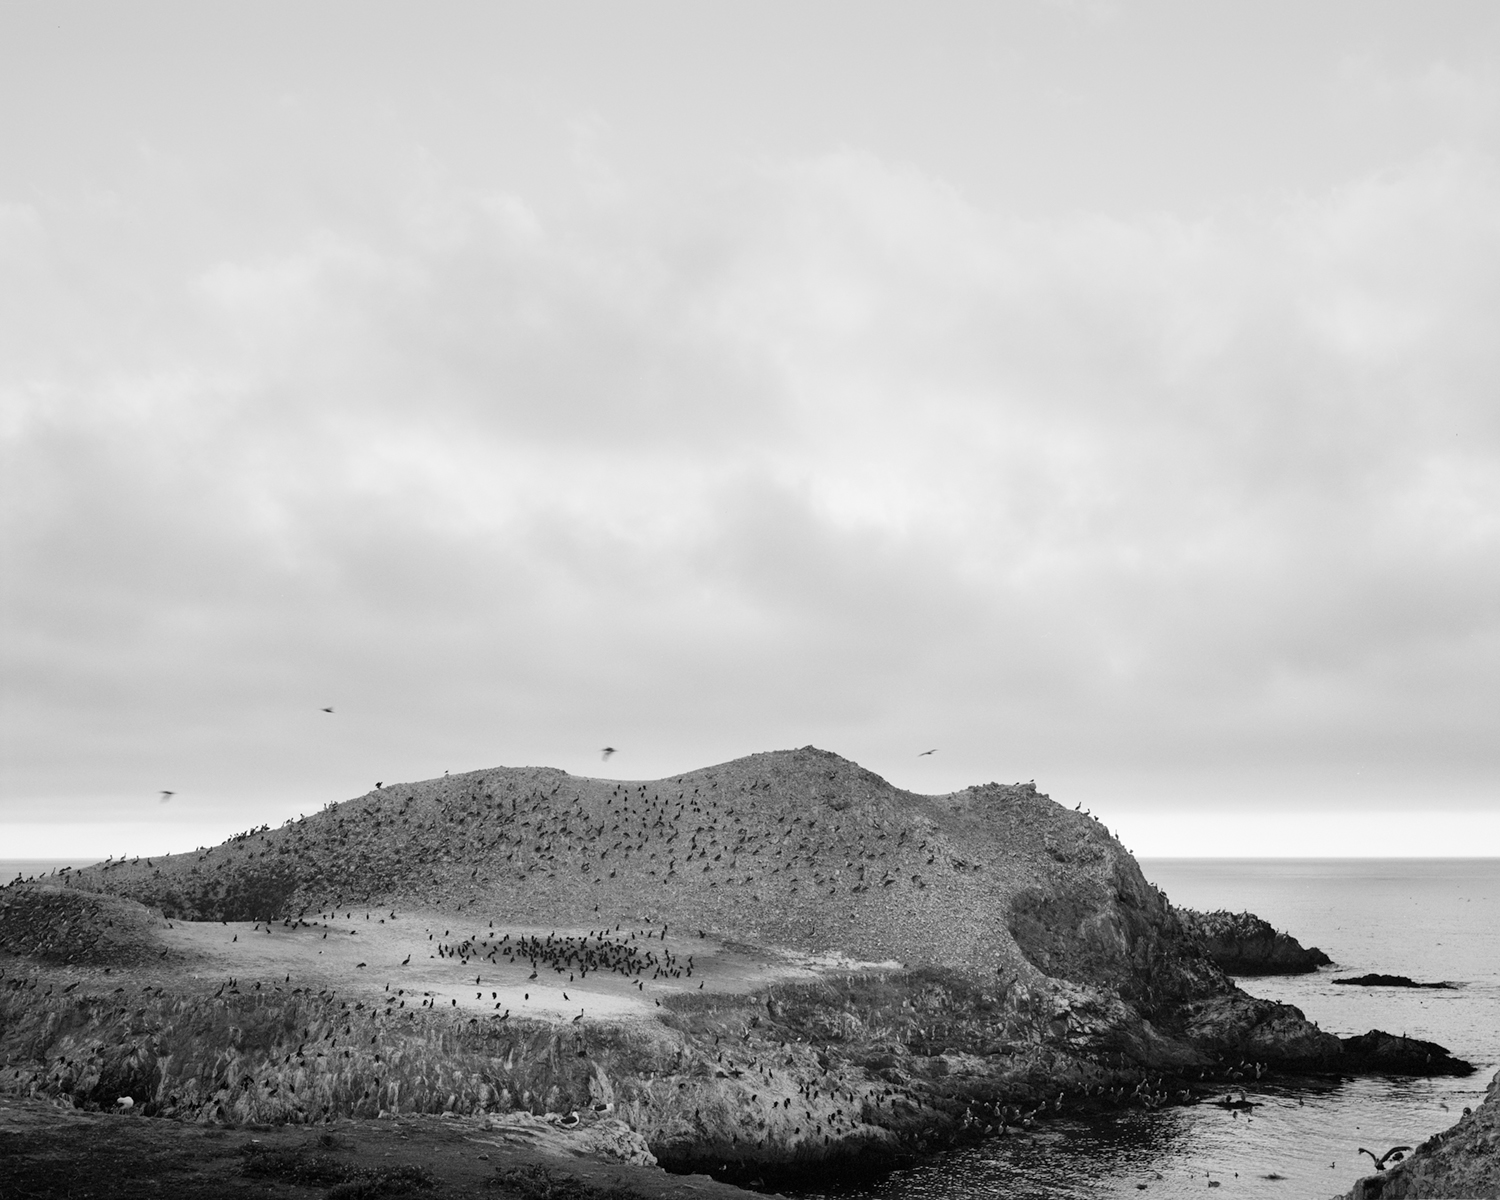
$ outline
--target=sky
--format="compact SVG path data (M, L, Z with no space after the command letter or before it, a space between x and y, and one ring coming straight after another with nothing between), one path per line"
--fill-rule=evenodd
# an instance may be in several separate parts
M493 766L551 765L579 774L652 779L767 750L817 744L920 793L1024 780L1101 815L1138 854L1500 854L1500 10L1487 3L1017 3L5 4L0 19L0 390L3 724L0 855L83 858L189 849L391 783Z

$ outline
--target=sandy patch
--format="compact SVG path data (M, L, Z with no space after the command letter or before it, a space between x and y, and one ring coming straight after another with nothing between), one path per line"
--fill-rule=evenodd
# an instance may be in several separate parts
M813 977L824 971L866 965L831 955L815 959L670 933L663 939L660 927L609 927L606 935L661 954L668 950L681 965L691 963L691 976L655 979L596 970L583 979L578 973L496 955L493 961L444 957L437 948L469 941L489 949L506 938L584 937L600 929L544 927L474 920L470 913L345 910L310 915L299 923L171 921L156 931L161 944L208 988L233 978L242 992L255 987L329 989L370 997L398 996L396 1007L441 1009L494 1017L505 1014L552 1019L608 1019L649 1015L671 994L694 992L744 993L780 979Z

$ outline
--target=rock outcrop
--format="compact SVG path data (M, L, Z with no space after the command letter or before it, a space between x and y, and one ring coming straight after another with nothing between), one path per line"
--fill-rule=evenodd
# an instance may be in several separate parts
M1333 1063L1341 1062L1349 1073L1370 1073L1423 1076L1468 1076L1476 1069L1471 1063L1455 1057L1445 1048L1436 1043L1394 1035L1376 1029L1365 1034L1340 1039L1343 1053Z
M1332 983L1340 985L1371 987L1392 987L1420 989L1455 990L1455 985L1450 982L1417 982L1406 976L1372 973L1356 977L1334 979Z
M1177 908L1176 913L1183 924L1197 939L1217 965L1228 975L1255 976L1310 973L1333 961L1317 947L1305 948L1294 938L1251 913L1232 913L1222 910L1205 913Z
M1471 1198L1500 1196L1500 1072L1490 1083L1485 1100L1477 1110L1467 1111L1454 1126L1427 1139L1404 1161L1380 1173L1358 1180L1346 1200L1427 1200L1431 1198Z

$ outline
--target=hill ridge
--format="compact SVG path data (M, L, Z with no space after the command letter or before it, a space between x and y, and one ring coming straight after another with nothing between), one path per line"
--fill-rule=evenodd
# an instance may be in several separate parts
M732 940L877 960L935 962L1020 976L1034 973L1010 931L1016 898L1073 885L1101 895L1126 887L1149 904L1150 891L1130 857L1097 821L1057 804L1030 784L983 784L933 796L915 794L832 752L811 747L754 754L659 779L626 781L575 775L552 767L494 767L380 788L274 830L263 826L196 853L103 864L72 873L72 886L124 894L186 919L272 919L333 904L454 905L511 921L587 925L598 919L690 923Z

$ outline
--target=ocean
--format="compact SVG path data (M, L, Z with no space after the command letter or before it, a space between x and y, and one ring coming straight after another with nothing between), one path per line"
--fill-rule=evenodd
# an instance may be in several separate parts
M1359 1147L1380 1153L1397 1144L1414 1145L1456 1121L1465 1106L1478 1106L1500 1062L1500 859L1204 859L1146 859L1142 871L1181 907L1251 911L1333 958L1335 965L1309 976L1249 978L1238 981L1251 994L1295 1005L1324 1029L1344 1036L1378 1028L1438 1042L1479 1067L1468 1079L1363 1078L1293 1087L1270 1085L1245 1088L1258 1107L1248 1117L1204 1105L1083 1120L1057 1120L1031 1134L1010 1135L938 1157L859 1189L799 1193L807 1197L842 1195L878 1200L951 1200L962 1197L994 1197L1009 1200L1110 1200L1127 1197L1201 1197L1212 1180L1219 1199L1337 1197L1374 1169ZM1334 977L1370 971L1461 984L1455 991L1350 988L1331 984Z
M1207 1105L1047 1123L1033 1133L1009 1135L937 1157L868 1185L840 1192L808 1191L800 1195L861 1197L865 1200L951 1200L962 1197L994 1197L1009 1200L1110 1200L1114 1198L1202 1196L1210 1180L1219 1182L1216 1197L1336 1197L1373 1169L1359 1147L1380 1153L1397 1144L1416 1144L1456 1121L1465 1106L1477 1106L1500 1062L1500 859L1144 859L1141 868L1178 905L1199 909L1249 910L1331 956L1336 964L1313 975L1241 979L1249 993L1295 1005L1324 1029L1344 1036L1378 1028L1438 1042L1479 1067L1468 1079L1361 1079L1247 1087L1247 1095L1260 1105L1246 1118ZM1349 988L1331 984L1334 977L1369 971L1459 983L1454 991ZM65 860L0 860L0 882L70 864Z

